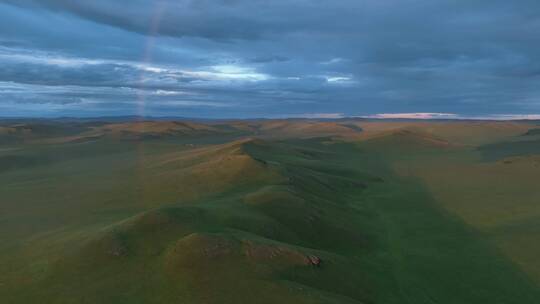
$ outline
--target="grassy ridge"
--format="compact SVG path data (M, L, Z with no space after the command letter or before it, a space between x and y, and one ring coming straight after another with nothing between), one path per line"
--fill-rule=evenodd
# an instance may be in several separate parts
M438 198L423 181L403 175L399 165L415 156L425 162L446 155L458 160L464 151L458 149L448 155L448 145L438 138L404 132L355 144L330 138L245 140L216 144L217 138L194 145L182 138L123 140L103 138L85 143L67 143L11 150L1 155L32 157L36 163L1 171L2 214L0 218L0 297L10 303L208 303L533 303L540 294L538 288L494 247L485 235L442 207Z

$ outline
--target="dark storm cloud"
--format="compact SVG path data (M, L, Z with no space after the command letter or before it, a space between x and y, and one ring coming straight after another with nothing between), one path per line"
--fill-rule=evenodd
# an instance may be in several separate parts
M17 110L29 103L49 104L59 114L71 104L79 104L77 111L125 111L142 96L156 111L199 116L274 116L286 113L342 113L349 115L396 112L437 112L467 115L540 112L540 90L537 85L540 78L540 2L530 0L512 1L388 0L338 1L322 0L274 1L252 0L120 0L116 1L20 0L0 0L0 82L4 84L21 84L24 91L7 93L0 90L1 103L18 104ZM48 86L60 87L54 94L43 89Z

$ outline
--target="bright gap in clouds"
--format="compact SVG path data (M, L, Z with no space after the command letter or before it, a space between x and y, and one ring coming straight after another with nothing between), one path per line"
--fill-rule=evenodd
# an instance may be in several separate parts
M461 115L450 113L383 113L379 114L375 114L371 115L359 116L363 118L380 119L446 119L469 120L540 120L540 114L498 114L478 116L473 116Z

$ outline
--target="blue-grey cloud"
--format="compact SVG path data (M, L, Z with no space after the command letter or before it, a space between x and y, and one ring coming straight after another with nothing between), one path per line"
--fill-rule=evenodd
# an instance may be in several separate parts
M377 113L453 113L469 115L540 112L540 40L540 2L529 0L514 1L392 0L297 1L229 0L94 0L2 0L0 8L0 115L22 115L34 102L45 115L133 114L141 109L142 102L147 115L162 114L188 116L235 117L276 117L286 114L342 113L346 115L367 115Z

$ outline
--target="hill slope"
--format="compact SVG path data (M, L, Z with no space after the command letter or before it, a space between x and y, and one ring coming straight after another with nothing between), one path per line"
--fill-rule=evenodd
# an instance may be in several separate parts
M40 303L56 303L67 301L74 303L244 303L404 303L481 303L496 299L508 303L531 303L539 291L479 235L465 227L462 223L433 207L430 197L416 183L399 178L376 154L351 144L325 138L270 141L244 139L222 144L193 147L182 145L164 145L151 141L129 161L130 147L121 145L115 153L102 153L95 161L103 164L109 158L119 170L115 183L103 182L116 188L69 207L75 196L55 198L61 202L46 204L52 212L29 213L20 203L9 207L2 219L3 232L18 233L22 242L4 243L0 295L10 303L27 303L39 299ZM16 224L10 224L15 213L21 218L59 221L65 213L66 222L59 226L41 224L46 233L15 231ZM59 174L74 174L68 167L84 168L76 159L45 165L50 179ZM15 177L22 181L37 174L33 168L8 172L3 178ZM70 183L96 180L102 173L95 172L83 177L70 177ZM10 185L9 198L23 197ZM122 196L134 185L137 196ZM104 149L99 143L90 143L86 148ZM129 177L129 172L137 172L135 179L117 180ZM38 184L27 183L26 187L38 189ZM435 272L442 280L430 279ZM69 190L63 188L56 195Z

